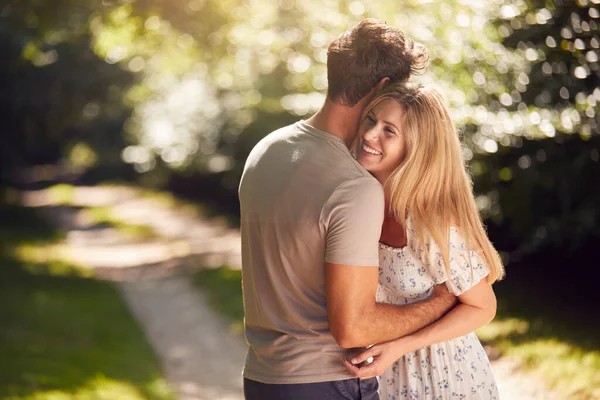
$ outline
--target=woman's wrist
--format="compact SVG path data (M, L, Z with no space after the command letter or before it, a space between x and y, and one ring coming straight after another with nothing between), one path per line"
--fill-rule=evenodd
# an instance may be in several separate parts
M415 339L414 334L412 334L399 338L394 341L394 352L398 357L398 358L419 348Z
M403 354L409 353L424 347L422 344L422 340L421 336L418 331L414 333L398 339L398 345L399 349L401 348L404 353Z

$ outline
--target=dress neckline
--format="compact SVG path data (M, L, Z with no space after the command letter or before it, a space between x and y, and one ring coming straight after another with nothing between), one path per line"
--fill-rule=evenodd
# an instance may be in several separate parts
M379 247L383 249L398 253L403 253L407 246L408 245L406 245L402 247L393 247L385 244L381 242L379 242Z
M383 249L398 253L403 253L408 246L410 242L410 236L412 225L412 223L410 215L407 215L406 222L406 245L402 247L395 247L379 242L379 247Z

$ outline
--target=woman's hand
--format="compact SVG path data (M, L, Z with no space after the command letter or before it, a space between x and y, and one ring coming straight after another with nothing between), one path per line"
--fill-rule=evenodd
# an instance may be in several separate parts
M356 377L362 379L370 378L382 375L387 368L389 367L403 355L410 351L403 338L394 340L374 345L366 350L348 360L344 360L344 364L348 371Z

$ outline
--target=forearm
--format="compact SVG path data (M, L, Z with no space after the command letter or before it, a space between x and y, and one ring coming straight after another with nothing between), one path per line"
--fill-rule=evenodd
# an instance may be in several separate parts
M391 364L406 354L429 345L464 335L483 325L491 320L495 312L495 306L476 307L470 304L460 303L442 318L418 332L390 341L376 344L349 360L344 361L345 366L354 376L363 379L381 375ZM373 360L366 365L361 364L370 359Z
M399 305L376 303L373 305L371 310L365 310L353 329L356 334L356 343L354 347L363 347L374 343L378 343L395 339L415 332L441 318L455 303L455 298L451 296L433 296L422 301L405 305Z
M494 316L494 311L476 307L468 304L460 303L440 319L432 324L414 333L396 340L402 344L403 354L437 343L465 335L490 322Z

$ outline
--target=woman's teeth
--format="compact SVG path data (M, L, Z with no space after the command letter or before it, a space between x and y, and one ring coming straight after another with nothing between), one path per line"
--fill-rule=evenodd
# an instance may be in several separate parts
M363 150L368 153L375 155L381 155L383 154L369 147L365 144L363 144L362 147Z

